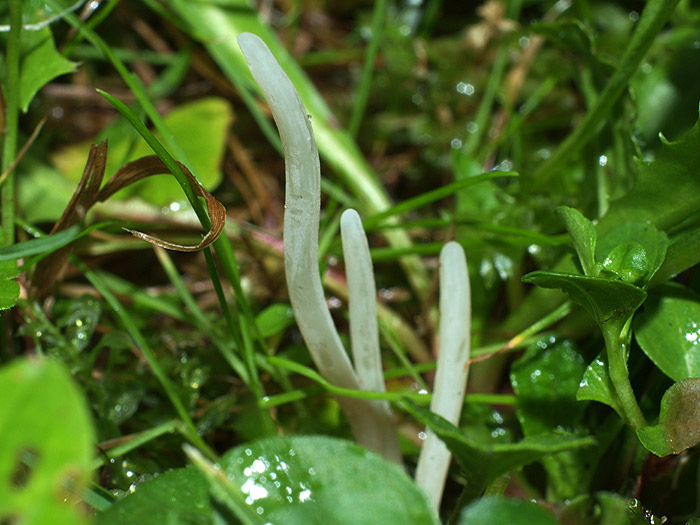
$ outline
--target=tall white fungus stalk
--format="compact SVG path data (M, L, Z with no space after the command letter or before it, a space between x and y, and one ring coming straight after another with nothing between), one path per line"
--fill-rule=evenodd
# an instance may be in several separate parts
M470 288L466 258L462 246L455 242L449 242L442 249L440 255L440 299L439 352L431 405L431 410L453 424L458 425L462 409L467 380L467 370L466 366L470 353L470 335L471 313ZM431 431L427 431L427 436L423 444L419 458L415 477L416 481L424 490L435 507L439 507L451 458L451 454L441 440Z
M353 209L348 209L341 216L341 235L348 286L351 348L355 369L361 381L362 387L366 390L384 392L385 388L381 358L377 317L376 290L374 275L367 238L359 214ZM397 435L390 406L387 401L369 401L372 412L371 417L377 421L378 426L376 430L381 448L379 451L386 457L401 464L401 456L398 447Z
M332 384L350 389L360 389L362 385L339 338L326 303L320 277L318 262L318 236L320 205L320 168L318 152L310 120L296 89L262 40L253 34L243 33L237 39L253 76L260 87L269 105L278 128L284 149L286 178L284 228L284 252L285 270L290 300L300 330L319 372ZM401 459L392 422L383 405L360 399L339 398L339 402L347 417L357 442L400 463Z

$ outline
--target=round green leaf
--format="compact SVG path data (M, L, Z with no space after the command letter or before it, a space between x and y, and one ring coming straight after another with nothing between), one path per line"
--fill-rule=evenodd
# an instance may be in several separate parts
M205 477L194 465L186 468L173 470L136 487L133 493L97 516L96 524L101 525L147 525L174 524L203 525L212 523L214 514L209 499L209 487Z
M521 525L558 525L557 520L546 510L534 503L499 496L497 497L483 498L463 510L459 520L459 525L491 525L498 524Z
M510 380L516 395L517 414L526 435L535 435L550 432L556 428L573 429L578 423L586 404L575 400L586 366L583 356L569 339L542 338L530 347L511 367Z
M92 428L86 404L66 371L58 362L50 360L18 360L0 370L0 391L2 395L0 406L0 523L83 523L86 517L76 502L76 498L89 477L94 442Z
M651 359L662 372L675 381L700 376L700 296L682 286L669 284L662 288L661 293L652 295L635 318L634 331L638 343L647 356Z
M246 500L264 522L291 524L328 523L339 524L428 524L437 522L426 498L411 478L396 465L350 442L321 436L286 437L271 438L237 448L222 457L222 467L229 480L239 486Z

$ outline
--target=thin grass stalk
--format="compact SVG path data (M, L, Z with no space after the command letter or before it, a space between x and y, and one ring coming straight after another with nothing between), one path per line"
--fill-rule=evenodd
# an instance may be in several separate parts
M385 0L376 0L374 3L371 24L371 37L366 50L360 81L354 100L353 109L348 125L348 131L352 137L356 137L359 131L368 102L371 89L376 57L378 53L379 47L382 37L387 1Z
M20 55L21 45L20 40L22 28L22 0L10 0L9 4L11 25L6 51L5 89L4 96L5 101L4 116L4 130L2 158L0 173L5 172L13 163L17 148L18 118L19 120ZM1 217L2 236L0 238L0 246L14 244L15 212L15 178L14 173L9 173L0 189Z

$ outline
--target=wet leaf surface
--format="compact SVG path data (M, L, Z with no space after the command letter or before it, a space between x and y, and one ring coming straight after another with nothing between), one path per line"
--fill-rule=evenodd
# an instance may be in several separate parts
M652 294L635 318L634 331L637 342L644 352L662 372L675 381L696 377L700 377L700 296L688 288L675 284L668 284Z
M412 523L419 524L437 523L425 497L411 479L399 467L352 443L326 437L299 436L272 438L247 444L230 451L221 458L219 472L227 486L239 491L235 497L248 506L244 516L254 516L245 523L269 523L302 524L311 523L358 524ZM218 490L210 494L210 486L204 474L193 466L165 474L138 487L133 494L120 501L98 517L97 524L130 523L154 524L169 523L168 519L179 519L178 523L210 523L214 516L225 509L222 519L230 519L229 510L216 503L216 498L227 498L226 493Z

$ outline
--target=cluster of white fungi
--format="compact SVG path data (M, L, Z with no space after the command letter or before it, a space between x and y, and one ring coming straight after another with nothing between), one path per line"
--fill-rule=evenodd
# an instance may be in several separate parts
M285 156L286 187L284 222L284 264L290 299L298 325L312 358L320 373L331 383L346 388L385 392L376 313L376 291L368 244L359 214L353 209L346 210L341 217L341 234L348 285L352 363L342 344L325 300L318 265L318 235L321 193L319 156L309 117L295 88L264 42L256 35L244 33L237 38L253 76L268 102L281 137ZM462 248L457 242L447 242L440 254L440 301L439 352L431 410L456 425L459 421L466 386L470 341L470 292L466 258ZM339 402L346 415L358 443L401 465L402 461L391 407L387 401L339 398ZM435 507L439 506L451 457L447 447L429 430L418 460L416 479Z

